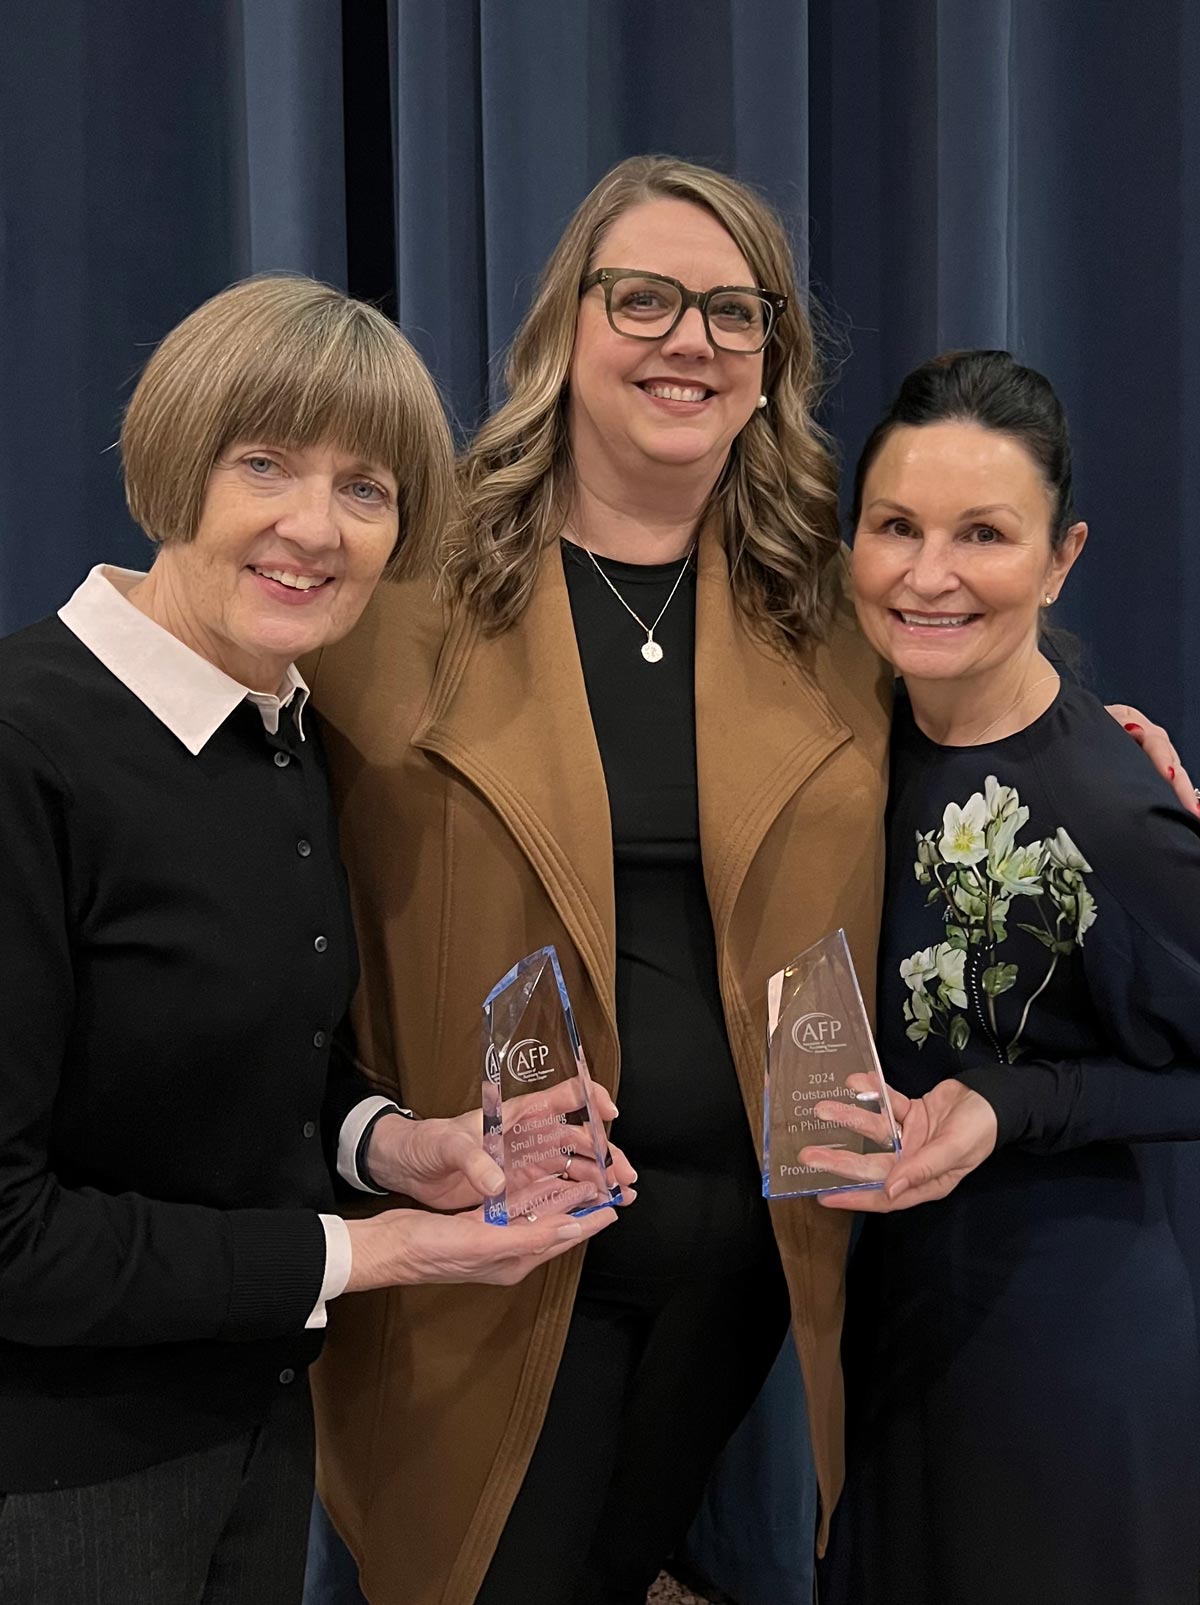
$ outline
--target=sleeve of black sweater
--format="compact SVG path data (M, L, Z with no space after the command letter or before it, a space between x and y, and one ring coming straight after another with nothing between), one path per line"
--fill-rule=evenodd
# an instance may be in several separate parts
M248 1340L292 1334L302 1328L321 1288L325 1259L324 1236L317 1212L305 1209L220 1209L64 1186L49 1167L53 1122L75 992L65 870L71 848L71 792L52 760L20 732L0 723L0 1181L0 1337L25 1344L117 1346L203 1339Z
M361 1137L357 1146L356 1163L360 1178L372 1188L370 1193L349 1184L341 1175L338 1167L339 1149L342 1127L347 1117L367 1098L384 1097L398 1109L391 1094L374 1084L358 1058L352 1026L348 1015L335 1033L331 1052L328 1083L322 1115L323 1141L328 1165L338 1197L346 1204L361 1207L369 1196L387 1196L374 1186L369 1173L365 1173L365 1144Z
M1102 1142L1200 1139L1200 819L1186 813L1142 756L1113 725L1112 736L1101 725L1091 760L1073 744L1040 772L1061 817L1079 820L1079 841L1085 841L1099 913L1080 949L1091 999L1111 1043L1111 1055L1054 1062L1022 1059L1017 1065L976 1064L959 1077L985 1097L997 1113L1000 1141L1046 1153Z

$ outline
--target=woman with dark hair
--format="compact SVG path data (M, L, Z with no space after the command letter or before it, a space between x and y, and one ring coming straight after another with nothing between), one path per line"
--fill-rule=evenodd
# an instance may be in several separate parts
M1200 1589L1200 1357L1191 1273L1197 1224L1181 1207L1197 1190L1200 1127L1200 826L1086 691L1061 674L1044 650L1041 625L1087 539L1072 507L1070 444L1061 405L1047 381L1002 352L972 351L942 356L911 373L861 455L855 484L853 576L862 630L905 681L894 719L878 1014L879 1047L903 1131L902 1158L806 1149L808 1160L882 1188L826 1196L828 1208L868 1214L852 1263L845 1344L849 1417L847 1492L836 1526L831 1598L846 1605L1012 1605L1194 1605Z

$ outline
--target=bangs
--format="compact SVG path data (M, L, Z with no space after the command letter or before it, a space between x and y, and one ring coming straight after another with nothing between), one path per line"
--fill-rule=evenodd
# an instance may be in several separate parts
M259 441L287 448L301 448L329 441L362 461L387 467L400 481L413 425L412 360L391 335L390 325L383 332L353 304L343 302L309 312L290 329L280 329L275 340L256 342L248 353L240 355L228 384L217 432L216 455L238 441Z
M328 442L364 464L387 469L399 486L400 536L405 564L429 561L452 513L452 447L439 392L420 359L394 324L376 309L314 280L284 275L245 280L207 301L166 336L146 367L126 411L121 437L127 502L135 520L155 542L192 540L197 529L211 471L221 453L240 442L299 450Z

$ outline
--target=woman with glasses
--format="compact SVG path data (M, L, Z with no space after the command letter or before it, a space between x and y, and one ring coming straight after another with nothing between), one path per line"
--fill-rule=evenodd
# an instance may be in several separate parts
M638 1203L597 1240L612 1245L494 1297L444 1290L342 1303L320 1383L326 1504L358 1557L368 1599L493 1605L639 1601L688 1526L713 1460L759 1390L792 1320L806 1374L819 1476L829 1505L841 1471L837 1358L845 1221L804 1203L768 1212L757 1163L765 978L807 944L845 924L865 975L871 974L881 885L881 825L891 684L853 626L842 592L834 465L811 419L819 372L782 225L756 196L726 177L670 159L640 158L617 166L583 203L551 258L510 356L508 400L482 429L460 467L467 517L452 539L442 596L410 581L386 587L352 639L310 670L328 735L367 973L356 1033L366 1068L420 1116L459 1112L478 1103L480 1004L518 958L555 942L594 1078L614 1093L622 1112L612 1132L639 1171Z
M870 989L882 888L882 819L892 678L858 632L844 592L833 462L811 415L820 375L782 224L753 193L722 175L669 158L636 158L616 166L583 202L550 259L509 358L507 401L481 430L460 467L467 516L450 541L441 591L411 580L384 588L354 635L310 671L326 723L365 960L356 1036L368 1070L419 1115L454 1115L478 1102L480 1006L496 979L535 947L557 945L593 1075L621 1105L613 1133L639 1170L639 1204L590 1246L511 1290L403 1289L337 1306L318 1385L326 1504L359 1559L366 1596L393 1605L636 1605L686 1530L714 1458L753 1400L792 1322L806 1387L825 1522L841 1478L840 1320L847 1220L808 1201L763 1202L758 1165L766 978L806 946L842 925Z

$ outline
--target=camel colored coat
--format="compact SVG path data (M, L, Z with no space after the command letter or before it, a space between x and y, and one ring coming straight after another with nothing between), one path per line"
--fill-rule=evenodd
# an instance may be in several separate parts
M354 1011L360 1056L369 1074L422 1116L458 1114L480 1102L480 1005L494 982L521 956L549 942L556 944L593 1075L619 1097L612 848L605 781L592 727L559 552L549 546L528 612L513 630L489 638L463 612L452 618L422 580L382 586L354 633L308 669L324 724L354 898L364 977ZM701 540L696 605L696 730L702 852L727 1029L751 1132L761 1145L766 980L799 951L843 925L871 998L881 897L890 681L843 604L828 641L804 668L755 641L734 609L722 544L710 527ZM437 1286L346 1296L331 1306L328 1344L314 1376L320 1435L319 1478L323 1499L358 1559L371 1605L471 1605L533 1451L564 1344L583 1251L561 1256L515 1288ZM838 1354L849 1217L802 1199L771 1205L806 1388L823 1513L821 1542L841 1482L843 1414Z

